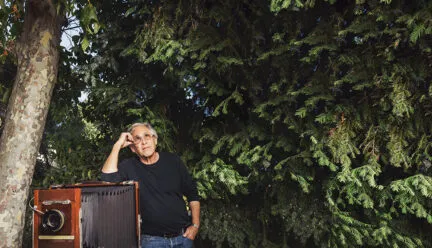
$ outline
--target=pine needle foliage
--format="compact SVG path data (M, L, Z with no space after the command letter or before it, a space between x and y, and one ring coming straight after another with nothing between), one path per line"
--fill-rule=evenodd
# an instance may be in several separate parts
M267 244L268 239L284 248L287 235L306 245L329 247L427 247L431 242L422 228L410 229L414 224L430 228L430 173L421 166L430 158L428 145L431 141L430 130L431 123L427 117L431 107L430 79L430 31L431 3L424 1L270 1L270 6L254 1L238 1L234 3L199 1L188 1L189 9L184 9L185 0L171 8L161 9L148 28L142 29L140 37L145 41L137 44L136 51L148 50L145 60L163 62L167 69L180 77L191 75L196 78L194 84L184 84L206 102L201 106L209 111L201 129L195 131L202 147L201 152L220 159L219 166L245 176L249 195L260 196L254 206L272 206L268 210L261 209L261 231L270 232L265 226L278 224L284 227L278 235L263 234L262 244ZM212 192L212 179L203 176L215 162L201 160L197 165L197 178L208 185L202 193ZM313 201L319 201L320 209L312 210ZM170 45L170 52L163 48ZM176 46L169 44L174 39Z

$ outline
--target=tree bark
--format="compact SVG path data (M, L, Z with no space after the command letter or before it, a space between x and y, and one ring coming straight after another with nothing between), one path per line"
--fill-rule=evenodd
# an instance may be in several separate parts
M61 35L61 18L51 0L27 0L23 30L16 48L16 52L18 60L18 67L17 74L9 101L4 129L0 141L0 247L21 247L28 193L32 179L36 160L45 124L53 89L57 78L60 39Z

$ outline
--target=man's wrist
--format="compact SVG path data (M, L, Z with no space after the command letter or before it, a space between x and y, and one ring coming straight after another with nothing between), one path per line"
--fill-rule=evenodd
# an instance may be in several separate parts
M122 145L124 145L118 141L113 145L113 149L112 150L120 151L122 149Z
M195 229L199 229L199 225L197 224L193 224L190 226L197 228Z

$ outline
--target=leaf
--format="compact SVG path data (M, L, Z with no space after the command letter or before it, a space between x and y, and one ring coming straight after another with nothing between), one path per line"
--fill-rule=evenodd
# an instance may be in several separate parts
M101 27L99 23L97 22L93 23L92 24L92 28L94 33L98 33Z
M88 39L87 36L85 36L82 41L81 46L82 50L84 51L88 48L90 44Z
M301 107L303 108L299 108L295 113L295 115L301 117L299 118L304 118L306 116L307 110L305 107Z
M126 17L127 17L134 12L135 12L135 11L137 8L137 6L134 6L130 8L126 11L125 16Z
M425 29L424 25L422 24L418 25L416 25L414 29L410 35L410 41L414 43L416 43L419 38L421 37L422 33L424 33Z
M84 8L82 12L80 20L83 27L85 31L91 34L96 34L98 30L99 31L100 26L98 23L98 21L96 9L92 4L87 4ZM99 25L94 25L94 24L98 24Z

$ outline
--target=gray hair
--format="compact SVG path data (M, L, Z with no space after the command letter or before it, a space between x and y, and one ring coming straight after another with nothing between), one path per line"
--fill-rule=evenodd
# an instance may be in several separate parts
M149 129L151 133L154 137L158 138L157 132L155 130L148 122L144 122L142 123L135 123L130 126L128 130L128 132L130 132L131 133L135 127L142 126L143 126Z

